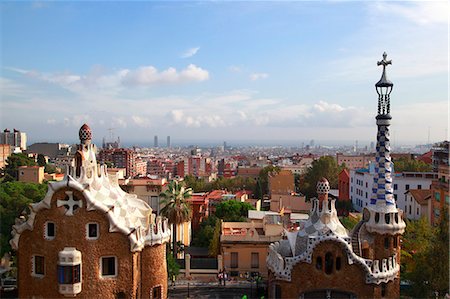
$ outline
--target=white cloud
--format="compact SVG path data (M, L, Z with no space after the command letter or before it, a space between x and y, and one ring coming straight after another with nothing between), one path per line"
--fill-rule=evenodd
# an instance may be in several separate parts
M94 66L90 72L84 75L74 74L69 72L55 73L42 73L38 71L9 67L7 69L24 75L25 76L48 82L59 86L72 92L89 96L93 94L115 95L119 92L132 86L147 87L165 84L179 84L191 82L201 82L209 79L209 72L193 64L191 64L179 71L172 67L165 70L159 71L153 66L143 66L134 70L126 69L121 69L111 72L106 72L101 66Z
M183 58L188 58L193 56L196 55L200 48L201 47L193 47L195 48L191 48L185 51L181 56Z
M51 124L52 125L56 124L56 120L52 118L48 119L47 120L47 124Z
M268 78L269 75L266 73L253 73L251 74L250 75L250 80L254 81L262 79L264 79Z
M182 110L172 110L170 113L172 120L175 124L182 125L186 127L200 128L201 127L208 127L213 128L226 126L227 125L220 115L209 114L204 110L205 114L201 115L191 115L186 113Z
M145 117L138 116L136 115L132 115L131 118L135 125L142 127L149 127L151 123L149 118Z
M117 127L126 128L127 126L127 122L125 118L126 117L113 117L112 120L112 126Z
M406 18L420 25L427 25L436 23L447 24L448 22L448 17L449 5L448 1L418 1L414 2L397 3L389 2L376 2L374 6L381 13L394 15Z

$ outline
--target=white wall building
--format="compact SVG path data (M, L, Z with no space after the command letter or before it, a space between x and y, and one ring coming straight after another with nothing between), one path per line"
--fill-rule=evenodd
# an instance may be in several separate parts
M393 177L393 181L394 197L396 201L397 207L405 211L407 209L405 192L410 189L430 189L431 183L433 179L437 179L437 173L429 172L404 172L402 173L396 173ZM354 209L362 213L363 208L369 205L372 192L374 173L374 168L371 163L367 169L350 170L350 196Z

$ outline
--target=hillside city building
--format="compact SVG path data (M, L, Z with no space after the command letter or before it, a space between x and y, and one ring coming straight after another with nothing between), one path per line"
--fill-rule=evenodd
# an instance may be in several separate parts
M400 236L404 231L406 226L403 220L403 211L397 208L393 197L392 170L389 129L391 117L390 112L390 94L394 85L386 78L386 66L391 64L383 53L383 60L377 63L383 66L382 78L375 84L378 94L377 137L375 174L373 179L370 205L364 207L363 218L350 233L343 227L338 218L334 200L327 197L331 187L324 177L317 184L318 198L313 198L310 217L304 227L298 231L286 232L287 239L271 244L267 261L269 272L269 298L365 298L400 297Z
M18 289L20 298L60 298L64 297L101 298L167 298L167 271L165 262L166 254L166 243L171 238L167 220L153 215L149 205L135 196L123 191L119 186L117 178L107 174L106 167L97 165L95 145L91 144L92 131L85 123L79 131L80 143L71 167L62 181L50 182L46 196L39 202L31 205L31 213L18 219L13 227L11 244L13 249L17 251L18 275Z
M19 148L21 152L27 149L27 137L26 133L20 131L13 128L13 132L9 131L9 129L5 129L1 134L0 132L0 144L7 144L11 146L13 148Z

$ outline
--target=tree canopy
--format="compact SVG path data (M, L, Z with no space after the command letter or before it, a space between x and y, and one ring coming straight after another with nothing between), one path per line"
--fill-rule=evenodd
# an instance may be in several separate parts
M337 188L338 182L338 177L339 173L343 168L343 166L338 166L337 162L334 157L330 156L324 156L312 162L312 166L308 169L303 179L303 183L300 187L300 191L309 199L316 196L316 186L318 181L324 176L329 182L332 189Z
M420 160L408 159L403 157L396 160L394 160L394 171L397 172L428 172L432 170L432 166Z
M6 161L6 165L4 169L5 173L4 181L17 181L18 179L18 168L21 166L36 166L36 162L23 153L14 153L8 157Z
M270 165L265 167L260 171L255 191L255 194L256 198L261 199L263 198L263 196L269 193L269 186L268 188L269 182L269 174L274 173L278 173L281 169L281 168L277 166Z
M216 206L216 211L215 215L224 221L231 222L242 222L246 220L248 214L248 210L254 210L254 207L248 203L234 200L227 200L223 201Z
M47 184L41 184L18 182L2 182L0 185L0 212L1 218L0 222L1 248L1 257L5 253L10 251L11 249L9 242L11 238L11 231L16 219L20 216L23 211L28 209L28 205L31 203L37 202L43 199L47 191Z
M412 287L409 295L419 298L434 297L436 292L438 292L439 297L443 297L448 291L449 271L449 249L448 210L445 206L441 213L441 218L436 228L432 227L425 218L415 221L408 221L405 233L403 237L401 265L402 277L412 283Z
M197 178L191 175L187 175L184 179L186 186L192 188L196 192L209 192L213 190L220 190L225 189L234 192L245 189L248 190L255 190L256 183L253 179L249 178L240 177L230 178L225 178L221 177L211 182L206 182L205 180Z

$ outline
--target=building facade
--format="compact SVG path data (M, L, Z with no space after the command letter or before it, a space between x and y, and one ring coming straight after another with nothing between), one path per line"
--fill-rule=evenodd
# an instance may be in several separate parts
M376 85L378 96L378 114L376 118L378 130L377 137L376 169L371 186L370 202L363 212L363 218L350 233L343 227L338 218L334 199L327 198L330 188L328 181L323 177L317 184L318 198L312 199L312 206L309 219L302 229L286 233L287 238L270 245L267 263L269 270L269 298L398 298L400 294L400 237L406 226L403 220L403 211L397 208L393 194L389 128L390 124L390 95L393 85L386 77L386 66L391 63L383 53L383 60L377 64L383 66L382 77Z
M0 132L0 144L7 144L14 148L20 148L21 152L27 150L27 137L26 133L20 131L13 128L13 132L9 131L9 129L5 129L1 134Z
M19 166L18 171L18 181L23 182L36 183L40 184L43 182L44 178L44 167L42 166Z
M133 150L121 148L122 149L102 149L98 154L98 158L99 162L103 164L108 162L113 164L113 167L118 168L125 168L127 177L133 177L137 175L136 166L136 160L137 154Z
M51 182L44 200L31 205L31 214L24 218L18 219L13 227L11 245L17 251L18 265L18 289L20 298L63 298L67 297L96 298L167 298L166 244L171 236L167 220L153 216L151 208L142 200L121 190L117 181L107 175L106 167L97 165L95 154L96 148L91 142L92 133L87 125L83 125L79 132L81 143L75 156L74 163L63 180L59 182Z
M0 144L0 168L4 168L6 166L6 162L7 158L11 155L11 148L9 145L5 144Z
M430 189L432 183L437 177L437 173L429 172L404 172L402 173L394 173L393 176L395 180L393 183L393 195L397 205L399 207L406 211L406 199L405 192L411 189ZM375 176L375 167L371 167L368 169L350 170L350 196L354 209L360 212L370 204L370 195L372 191L372 182Z

